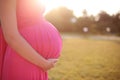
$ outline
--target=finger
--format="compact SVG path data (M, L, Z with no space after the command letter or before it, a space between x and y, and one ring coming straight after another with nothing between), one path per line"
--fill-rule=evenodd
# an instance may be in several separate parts
M53 59L53 61L55 64L58 60L59 59Z
M47 59L50 60L54 60L58 61L58 59L50 58L52 59Z
M56 63L58 60L59 59L47 59L53 63Z

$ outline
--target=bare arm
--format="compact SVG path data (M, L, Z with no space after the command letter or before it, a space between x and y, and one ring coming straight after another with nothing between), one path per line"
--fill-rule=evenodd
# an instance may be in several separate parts
M0 16L2 27L3 32L5 39L9 46L15 50L18 54L27 60L40 67L44 69L45 70L47 70L53 67L54 63L57 60L47 60L45 59L34 50L27 42L20 34L18 31L17 25L16 14L16 0L0 0L0 12L1 12ZM22 43L22 47L21 45Z

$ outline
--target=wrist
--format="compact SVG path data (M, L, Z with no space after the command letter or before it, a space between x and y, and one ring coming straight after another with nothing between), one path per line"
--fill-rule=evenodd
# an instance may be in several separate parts
M45 68L47 63L47 60L43 58L44 59L40 60L39 64L38 62L39 67Z

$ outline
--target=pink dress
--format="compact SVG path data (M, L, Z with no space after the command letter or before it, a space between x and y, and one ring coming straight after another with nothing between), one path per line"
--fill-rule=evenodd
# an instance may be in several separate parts
M0 26L0 80L2 79L2 69L3 65L4 55L6 49L6 45L7 46L3 36L3 34Z
M62 40L60 35L56 28L50 23L44 19L42 14L44 10L40 3L36 2L40 0L17 0L17 10L16 15L17 13L17 19L19 31L21 34L35 50L41 55L45 58L47 59L52 58L59 58L62 46ZM40 68L33 64L17 54L10 46L7 46L6 52L5 55L4 63L3 67L2 80L48 80L48 76L47 72L45 72ZM19 45L22 46L22 45L23 44Z

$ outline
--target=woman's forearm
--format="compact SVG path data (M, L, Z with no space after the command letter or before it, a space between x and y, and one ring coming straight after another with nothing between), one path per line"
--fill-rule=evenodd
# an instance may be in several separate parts
M10 36L6 37L6 40L9 46L15 50L18 54L29 61L38 66L44 66L44 64L46 60L33 49L29 43L28 45L28 43L19 33L15 33L15 34L12 35L14 36L8 37Z

